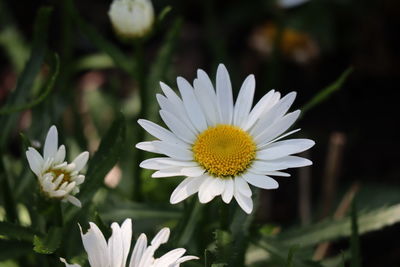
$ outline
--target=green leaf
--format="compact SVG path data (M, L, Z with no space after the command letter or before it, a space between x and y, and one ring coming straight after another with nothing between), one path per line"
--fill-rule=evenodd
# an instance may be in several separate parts
M24 102L29 94L30 89L31 89L35 78L39 72L46 53L47 47L46 49L47 35L49 22L52 9L48 7L43 7L39 9L35 23L34 32L34 39L30 57L23 71L18 79L16 87L11 96L7 100L6 107L10 107L18 105ZM2 148L7 142L9 134L13 126L17 121L18 117L18 112L9 116L0 116L0 125L2 125L2 133L0 137L0 148Z
M214 234L215 234L216 252L216 257L219 263L220 262L229 262L232 251L231 249L233 240L232 236L229 232L220 230L216 230Z
M285 232L277 236L276 240L277 240L288 246L298 244L302 246L312 246L321 242L334 240L345 237L349 237L351 234L351 219L348 217L338 220L328 220L308 226L299 228ZM392 206L381 208L358 215L358 220L359 234L363 234L372 231L378 230L391 225L400 222L400 203Z
M0 110L0 115L13 113L29 109L41 103L49 94L53 88L59 73L59 66L60 68L59 58L57 54L55 54L54 57L54 62L53 73L51 74L49 79L44 87L43 93L31 102L16 106L8 107L1 109Z
M293 262L295 252L300 248L296 245L294 246L292 246L289 251L288 255L287 264L286 262L286 267L293 267L295 266Z
M351 237L350 241L351 253L351 261L350 266L353 267L361 267L360 247L360 243L358 229L357 213L356 202L354 198L352 202L351 215Z
M318 93L307 103L301 108L303 116L306 111L307 111L313 108L324 101L328 99L332 94L340 89L343 85L347 79L349 75L354 71L353 67L349 67L341 74L337 80L330 85L326 87L323 89Z
M105 135L102 139L98 150L92 158L90 159L85 181L81 189L81 192L78 197L83 205L87 204L92 198L95 193L103 184L105 175L113 168L120 158L120 156L125 145L126 127L125 119L122 113L119 113L117 117Z
M1 196L3 199L4 206L6 213L6 218L8 221L16 223L18 221L17 210L15 199L15 197L11 189L10 182L10 178L5 167L5 165L2 156L0 159L0 188Z
M41 254L53 254L59 247L61 243L62 239L62 228L58 227L52 227L44 237L43 237L36 235L35 234L33 242L34 246L34 251Z
M148 77L146 88L148 89L143 95L145 103L149 99L153 99L155 96L155 91L158 86L159 82L165 78L166 70L168 70L171 63L171 59L182 27L182 19L178 18L174 22L170 29L160 50L150 70ZM146 106L147 112L147 119L152 120L158 116L158 106L155 104L151 105L150 103L156 103L156 101L152 101Z
M181 215L181 210L178 209L169 205L155 205L130 202L125 203L118 203L118 209L115 209L115 204L109 206L100 210L103 219L107 221L119 221L123 220L127 218L142 219L157 219L162 220L179 219Z
M199 219L200 219L203 206L201 205L197 199L193 199L191 204L190 204L188 209L185 209L185 211L182 217L179 222L179 225L176 227L175 232L178 239L177 240L177 246L180 247L184 247L188 244L191 239L193 234L196 229L196 226L198 226Z
M2 236L6 238L11 240L28 241L32 241L34 236L37 232L32 229L27 227L23 227L18 225L7 222L0 222L0 236Z
M6 240L0 239L0 261L1 261L9 259L14 259L23 256L27 255L28 253L32 251L32 243L30 242L19 241L13 240Z

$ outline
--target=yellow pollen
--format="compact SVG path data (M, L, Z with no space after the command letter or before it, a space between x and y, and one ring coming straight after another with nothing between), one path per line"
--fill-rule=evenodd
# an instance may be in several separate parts
M193 151L195 160L210 174L222 178L227 178L238 175L246 170L251 164L255 157L256 146L252 138L248 133L237 127L230 125L221 124L210 128L199 134L193 146Z

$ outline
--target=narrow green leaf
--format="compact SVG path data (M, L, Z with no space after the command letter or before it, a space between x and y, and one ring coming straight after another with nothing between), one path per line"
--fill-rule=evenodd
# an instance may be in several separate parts
M94 45L99 49L109 55L113 60L116 65L128 73L132 74L134 68L134 64L132 60L128 57L117 47L103 37L97 30L97 29L92 26L86 22L84 20L78 13L73 5L72 1L69 1L70 6L69 10L71 10L71 14L70 14L77 26L82 32L92 43Z
M180 221L180 225L176 228L179 228L175 231L178 232L177 246L180 247L185 247L186 244L190 241L198 223L201 215L202 208L203 206L196 200L198 199L193 199L189 209L187 209Z
M54 62L53 73L51 74L49 79L44 87L43 93L31 102L16 106L7 107L2 109L0 109L0 115L13 113L29 109L41 103L50 93L54 86L54 85L59 73L59 66L60 68L59 58L57 54L55 54L54 57Z
M11 222L17 223L18 219L17 213L16 204L13 192L11 190L9 174L7 173L3 160L3 158L0 158L0 188L1 196L3 199L4 206L6 213L6 219Z
M351 237L350 241L351 253L351 260L350 267L361 267L360 245L359 235L358 230L357 211L356 202L354 198L352 202L351 215Z
M0 236L2 236L10 240L29 241L33 241L33 237L36 233L37 232L32 229L27 227L23 227L18 225L7 222L2 221L1 223L0 221Z
M182 19L178 18L174 22L166 36L165 40L150 70L148 77L146 88L148 89L143 96L145 103L149 99L153 99L154 97L156 88L159 88L159 82L164 79L166 74L166 70L168 70L171 63L172 56L175 49L182 25ZM152 120L157 116L158 112L158 108L156 104L146 107L147 111L147 119ZM151 103L155 103L153 100Z
M341 74L337 80L330 85L326 87L323 89L318 93L307 103L301 108L303 116L306 111L307 111L313 108L324 101L328 99L332 94L340 89L343 85L347 79L349 75L354 71L353 67L349 67Z
M288 258L287 260L286 267L292 267L296 266L294 264L294 260L293 260L295 252L296 252L296 249L297 251L299 247L295 245L296 246L293 246L289 249Z
M78 197L82 203L83 206L90 201L95 193L103 184L104 178L109 171L113 168L120 158L120 156L125 145L126 126L125 119L122 113L120 113L115 120L105 135L102 139L98 150L90 160L86 177L85 182L81 188L81 192Z
M180 219L182 211L170 205L159 205L139 203L128 202L126 203L118 203L118 209L114 209L116 204L113 204L100 210L103 219L107 221L113 220L114 221L121 221L127 218L148 219L157 219L161 220Z
M39 9L36 19L34 29L34 39L30 57L23 71L18 79L16 88L8 99L5 107L15 106L25 102L35 78L39 72L46 53L46 47L48 27L52 9L48 7L43 7ZM16 122L18 118L18 112L9 116L0 116L0 125L2 125L2 134L0 137L0 149L7 143L9 133Z
M289 231L287 231L277 236L276 240L278 240L284 244L289 245L294 245L298 244L302 246L311 246L326 241L334 240L345 237L349 237L351 234L351 219L348 217L338 220L331 220L325 221L308 226L299 228ZM371 231L378 230L396 223L400 222L400 204L399 204L388 207L381 208L358 215L358 220L359 234L363 234Z
M44 237L43 237L36 235L35 234L33 242L34 246L34 251L41 254L53 254L59 247L61 243L62 239L62 228L58 227L52 227Z
M232 254L232 244L233 240L232 236L229 232L220 230L216 230L214 234L215 235L216 251L216 255L217 261L222 263L225 262L229 262L231 254Z
M170 12L171 12L172 8L171 6L166 6L166 8L165 6L159 14L158 17L158 23L162 23L163 21Z

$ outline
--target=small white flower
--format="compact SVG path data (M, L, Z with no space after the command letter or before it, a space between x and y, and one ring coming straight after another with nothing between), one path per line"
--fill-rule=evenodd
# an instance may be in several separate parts
M253 210L252 192L248 184L265 189L275 189L279 185L271 176L291 176L280 170L311 165L310 160L291 155L308 149L314 145L314 141L307 139L293 139L282 141L277 141L299 130L295 130L284 134L301 114L299 110L286 114L297 95L294 91L282 98L279 92L272 90L268 93L252 108L255 85L254 75L249 75L244 81L234 105L230 78L225 66L221 64L217 69L216 90L207 74L200 69L193 85L181 77L177 78L178 87L182 98L178 97L172 89L161 82L161 87L165 95L158 94L157 99L161 108L160 113L161 117L170 130L149 121L140 119L138 123L148 132L160 140L138 143L136 147L143 150L166 155L167 157L154 158L143 161L140 166L147 169L157 170L151 177L187 176L171 194L170 203L175 204L198 192L200 203L207 203L220 194L224 202L228 203L234 198L245 212L249 213Z
M29 147L26 154L31 170L35 173L38 178L42 192L49 198L61 199L64 201L68 201L76 206L81 207L81 202L75 197L73 195L79 192L79 185L83 183L85 179L85 176L79 173L85 166L88 160L89 154L87 151L83 152L74 159L72 163L69 163L65 161L66 152L64 144L58 147L58 134L56 126L51 126L47 134L43 151L43 157L36 149Z
M153 24L154 20L154 11L153 6L150 0L114 0L111 5L108 14L109 16L115 31L122 37L130 39L131 38L141 37L145 35L151 28Z
M88 255L90 266L95 267L125 267L130 250L132 234L132 223L131 219L126 219L121 226L114 222L111 226L112 230L112 234L107 243L105 238L95 223L90 223L90 227L87 233L83 234L81 228L81 234L84 247ZM182 248L178 248L170 251L159 258L154 258L154 253L160 246L168 241L170 233L169 228L164 228L158 232L148 246L146 235L142 233L137 240L130 258L128 267L179 267L181 263L198 258L194 256L183 256L187 250ZM59 259L68 267L81 267L77 264L69 264L62 258Z

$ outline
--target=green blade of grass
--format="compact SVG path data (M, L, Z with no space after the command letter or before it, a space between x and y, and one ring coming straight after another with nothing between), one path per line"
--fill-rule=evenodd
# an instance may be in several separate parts
M347 79L350 74L354 71L354 67L349 67L341 74L337 80L328 86L323 89L318 93L308 102L301 108L303 114L321 103L329 98L330 96L341 88Z

